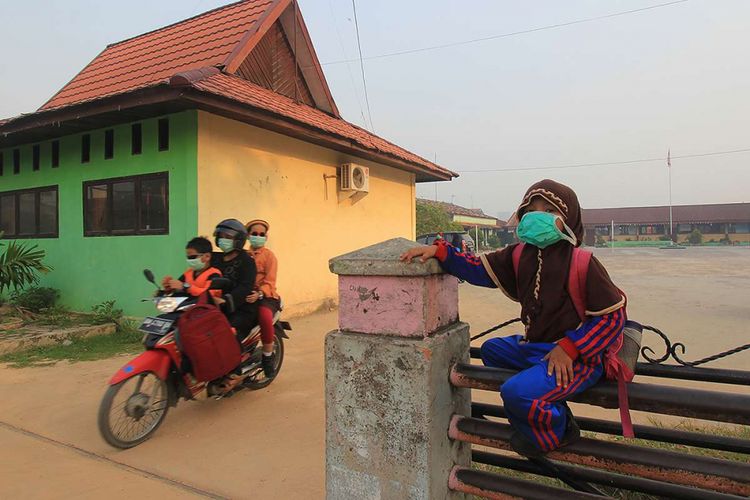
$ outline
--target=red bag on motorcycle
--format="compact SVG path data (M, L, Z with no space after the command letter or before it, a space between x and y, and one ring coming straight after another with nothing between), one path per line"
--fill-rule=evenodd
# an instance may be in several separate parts
M214 380L227 374L239 365L241 360L241 352L233 330L228 320L218 307L207 303L207 296L203 294L197 304L186 311L178 320L178 331L176 337L177 344L181 352L189 358L192 366L192 372L197 381L208 382Z

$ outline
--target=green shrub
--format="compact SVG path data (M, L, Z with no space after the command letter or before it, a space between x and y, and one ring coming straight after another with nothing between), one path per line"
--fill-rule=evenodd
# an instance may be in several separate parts
M668 235L662 235L659 237L659 241L670 241L670 236Z
M34 312L38 312L44 309L48 309L54 306L59 296L58 290L46 287L30 287L23 290L15 291L11 294L10 301L17 306Z
M0 292L7 288L12 288L17 290L27 285L36 284L38 281L38 274L48 272L52 269L41 261L45 256L45 252L36 246L30 246L18 243L14 241L9 241L8 243L0 242L0 251L4 246L4 251L0 252ZM4 235L0 230L0 239Z
M495 234L494 233L489 236L487 240L487 242L488 246L494 249L501 247L502 245L501 239Z
M701 232L697 229L694 229L690 234L687 239L689 243L694 245L698 245L702 244L703 236Z
M96 305L92 306L93 316L93 322L96 324L112 323L119 324L123 316L123 310L115 307L115 300L109 300Z

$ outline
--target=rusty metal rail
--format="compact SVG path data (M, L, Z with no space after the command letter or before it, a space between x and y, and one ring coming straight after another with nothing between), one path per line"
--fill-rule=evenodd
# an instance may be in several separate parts
M744 497L658 481L593 469L559 463L555 463L556 467L570 477L583 481L614 488L630 490L663 497L678 498L682 500L740 500ZM474 462L506 469L550 477L556 477L543 468L527 460L482 451L474 450L471 457ZM506 478L501 476L500 481L505 482Z
M449 480L449 488L452 490L475 495L485 498L502 500L522 498L530 500L548 500L552 498L559 500L600 499L607 497L542 485L541 484L482 471L456 466L451 472Z
M686 431L634 424L635 438L667 443L671 443L708 449L718 450L750 455L750 440L717 435L712 435ZM621 435L622 431L621 423L585 417L576 417L576 421L582 430L604 434L615 435ZM503 418L508 418L503 406L474 402L472 406L472 417L479 418L489 416Z
M746 425L750 424L750 396L746 395L633 382L628 384L629 405L631 409L656 413ZM497 391L504 382L516 374L516 371L459 363L451 369L450 380L454 386L459 387ZM618 408L617 384L602 381L584 393L574 396L570 401L590 404L606 408Z
M661 450L584 438L579 441L562 449L551 452L546 456L550 459L600 469L624 473L648 479L718 491L723 493L750 496L750 464L699 456L694 456ZM456 440L510 451L509 441L512 433L511 425L455 415L452 419L449 430L449 436Z
M653 377L686 380L702 382L726 384L750 386L750 371L710 368L701 368L685 366L645 363L637 363L635 371L636 375ZM470 352L470 356L475 359L480 359L480 347L471 347Z

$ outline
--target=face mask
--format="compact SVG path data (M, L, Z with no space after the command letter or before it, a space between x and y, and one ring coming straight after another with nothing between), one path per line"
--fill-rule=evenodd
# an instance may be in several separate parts
M558 229L555 221L561 217L545 212L528 212L522 218L517 230L517 234L519 239L524 242L538 247L543 249L563 239L569 242L575 246L576 242L576 238L565 234ZM569 234L573 234L569 227L563 223L564 227Z
M188 267L194 271L198 271L202 270L205 266L204 262L202 261L200 255L199 257L191 259L187 259L186 258Z
M234 240L225 238L219 238L217 242L217 246L224 252L230 252L235 249L234 246Z
M253 248L259 248L264 246L266 242L266 237L260 236L252 236L252 234L249 238L250 243Z

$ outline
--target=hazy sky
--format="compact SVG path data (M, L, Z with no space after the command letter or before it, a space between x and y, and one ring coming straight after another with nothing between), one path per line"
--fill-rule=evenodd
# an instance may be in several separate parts
M374 132L455 171L517 168L612 162L664 157L669 147L675 156L750 148L750 0L691 0L678 4L617 17L443 49L364 61ZM229 2L212 0L133 0L125 1L77 0L0 0L1 39L4 50L0 69L0 118L34 111L107 45ZM662 4L669 0L470 0L360 0L356 2L364 57L497 35ZM667 167L660 162L569 169L462 174L459 179L438 185L438 199L484 209L488 214L512 210L529 184L547 176L573 186L585 207L652 205L667 203ZM301 8L337 104L346 119L364 126L365 105L359 63L324 64L357 57L351 0L300 0ZM673 198L675 204L750 201L750 153L673 160ZM435 198L434 183L418 186L419 196Z

